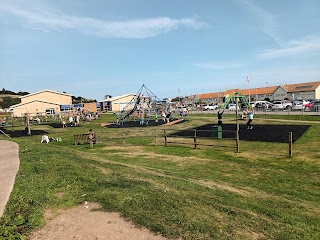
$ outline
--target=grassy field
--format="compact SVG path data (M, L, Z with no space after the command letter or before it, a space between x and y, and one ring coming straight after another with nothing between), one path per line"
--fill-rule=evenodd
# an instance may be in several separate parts
M44 212L49 209L69 208L85 201L97 202L102 205L102 210L119 212L124 217L131 220L138 226L143 226L170 239L320 239L320 161L319 136L320 129L319 118L311 117L303 120L309 120L311 127L293 146L293 158L288 157L288 144L240 141L241 153L235 153L235 143L231 141L222 141L214 147L201 147L195 149L191 146L163 146L163 139L158 138L158 146L154 146L154 138L143 137L157 129L160 133L164 127L155 127L130 129L131 134L141 137L125 139L110 139L123 136L123 129L108 129L100 127L100 123L114 121L113 115L104 115L99 119L75 128L53 128L44 125L32 126L32 129L42 129L48 131L50 137L61 137L63 141L40 145L41 136L23 137L12 139L20 145L20 169L5 214L0 221L0 239L21 239L33 230L45 225ZM190 128L208 123L217 117L206 114L191 116L186 123L168 127L168 131L173 131ZM90 128L94 129L102 141L91 149L88 144L74 145L73 133L87 133ZM271 123L261 117L257 117L254 124ZM284 120L297 120L294 116L283 116ZM23 129L22 123L17 121L15 129ZM223 122L232 123L234 119L226 117ZM0 135L0 139L5 139L5 135Z

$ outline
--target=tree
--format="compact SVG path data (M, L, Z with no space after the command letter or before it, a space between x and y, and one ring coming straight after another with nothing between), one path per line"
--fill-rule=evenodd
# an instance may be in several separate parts
M2 102L0 102L0 106L3 108L8 108L13 105L18 104L21 102L19 98L5 97L3 97L2 100Z

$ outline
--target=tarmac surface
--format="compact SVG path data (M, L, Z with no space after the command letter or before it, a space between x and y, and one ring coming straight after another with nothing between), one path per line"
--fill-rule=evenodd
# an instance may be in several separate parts
M10 141L0 140L0 196L0 218L3 214L5 209L6 204L8 201L14 184L15 178L19 168L19 147L17 143Z

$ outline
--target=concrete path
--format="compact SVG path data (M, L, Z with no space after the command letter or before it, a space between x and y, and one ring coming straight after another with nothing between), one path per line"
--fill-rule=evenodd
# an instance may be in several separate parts
M0 218L3 214L5 209L6 204L8 200L14 184L15 178L19 168L19 147L17 143L9 141L0 140Z

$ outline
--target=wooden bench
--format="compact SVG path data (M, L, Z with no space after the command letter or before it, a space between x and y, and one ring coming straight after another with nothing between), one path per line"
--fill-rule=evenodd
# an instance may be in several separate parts
M78 145L81 141L86 142L90 141L89 140L89 134L74 134L75 145Z
M90 139L89 140L89 135L88 133L86 134L74 134L75 145L77 145L82 141L84 143L89 143ZM94 140L93 138L94 143L98 143L98 138L96 134L95 133Z

